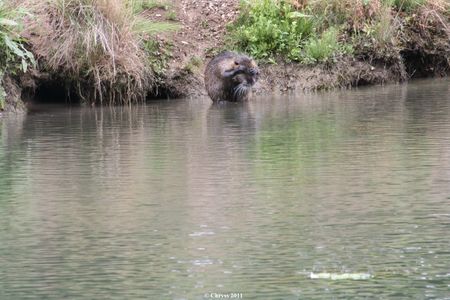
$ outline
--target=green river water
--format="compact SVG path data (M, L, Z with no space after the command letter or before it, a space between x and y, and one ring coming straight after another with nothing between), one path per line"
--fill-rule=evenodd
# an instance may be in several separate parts
M450 299L450 80L442 79L399 85L285 97L260 97L248 103L213 105L206 99L152 102L145 106L102 108L39 106L22 116L5 116L0 119L0 299L225 299L384 299Z

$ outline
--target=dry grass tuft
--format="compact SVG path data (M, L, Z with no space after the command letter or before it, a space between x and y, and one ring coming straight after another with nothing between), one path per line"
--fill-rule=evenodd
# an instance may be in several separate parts
M151 82L152 76L148 70L146 53L142 50L140 38L133 30L134 24L132 10L125 1L115 0L49 0L45 1L33 0L25 0L26 4L34 17L27 20L27 36L33 52L35 53L42 68L53 74L58 74L82 100L92 103L125 104L137 101L143 100Z
M448 20L450 9L450 3L445 0L428 0L426 4L418 10L418 26L422 32L432 32L436 30L442 29L448 36L450 39L450 35L449 20Z

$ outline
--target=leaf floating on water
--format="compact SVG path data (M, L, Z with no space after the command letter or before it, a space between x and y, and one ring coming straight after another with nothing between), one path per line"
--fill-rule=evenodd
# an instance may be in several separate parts
M320 279L341 280L367 280L372 278L373 277L371 274L365 273L344 273L340 274L336 273L312 273L311 271L310 275L310 279Z
M189 234L189 236L194 237L199 237L204 236L215 235L215 232L211 231L203 231L205 232L201 231L203 232L196 232Z

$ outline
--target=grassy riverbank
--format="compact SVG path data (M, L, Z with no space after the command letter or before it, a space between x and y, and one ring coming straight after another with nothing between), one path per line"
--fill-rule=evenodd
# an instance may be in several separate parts
M303 64L312 64L328 62L332 63L344 56L356 56L365 55L369 58L379 58L387 60L409 50L411 43L417 43L420 36L423 40L423 45L416 44L412 46L423 46L414 50L427 53L427 50L448 50L448 48L439 49L439 45L433 44L434 39L448 39L450 5L444 0L299 0L251 0L242 2L240 16L237 21L231 28L230 40L233 45L259 59L273 62L277 58L294 61Z
M242 2L240 16L232 26L228 40L235 48L249 53L263 62L302 66L307 74L313 67L318 75L314 83L299 85L313 89L379 83L391 81L402 81L413 77L442 76L446 75L450 68L450 4L444 0L281 0L277 1L267 0L252 0ZM267 67L276 71L266 74L273 77L281 70L276 67ZM291 76L302 77L299 71L293 71ZM325 76L326 80L320 80Z
M248 53L259 60L263 73L259 90L263 92L328 88L401 81L414 77L439 76L447 75L450 68L450 9L446 0L246 0L215 1L173 0L46 0L12 0L0 2L0 69L7 94L22 94L20 87L33 96L36 91L56 91L73 99L92 104L124 104L142 101L150 97L204 95L202 70L206 61L221 49L234 49ZM7 106L5 100L1 100L1 108Z

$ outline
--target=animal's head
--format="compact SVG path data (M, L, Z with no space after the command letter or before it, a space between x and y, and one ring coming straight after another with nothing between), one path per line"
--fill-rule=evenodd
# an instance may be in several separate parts
M249 57L244 55L239 55L241 56L236 57L234 61L234 68L238 69L243 71L233 77L233 81L236 83L245 85L249 87L253 86L257 82L259 78L259 69L256 63L253 59Z
M245 55L241 55L234 59L234 68L241 70L242 71L238 73L233 77L233 81L235 85L234 89L235 97L239 98L248 93L253 85L258 81L260 73L259 69L256 63L253 59Z

